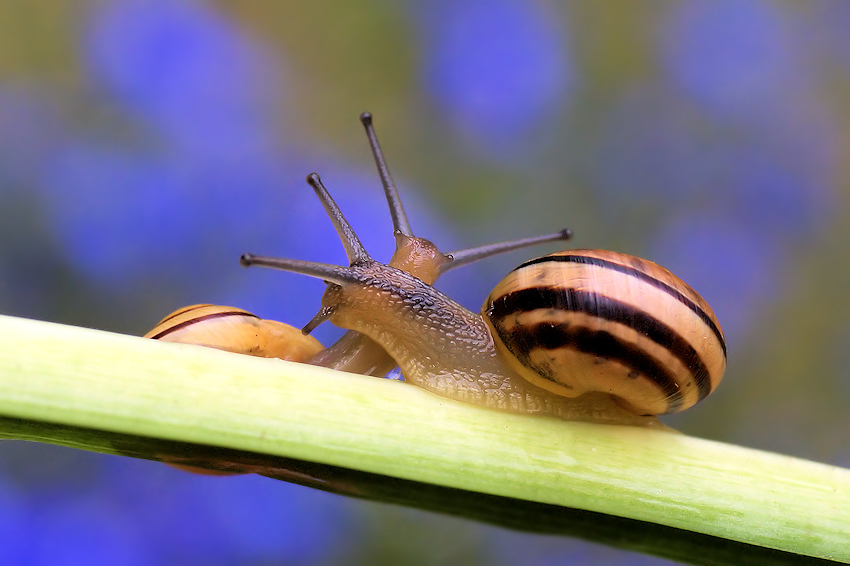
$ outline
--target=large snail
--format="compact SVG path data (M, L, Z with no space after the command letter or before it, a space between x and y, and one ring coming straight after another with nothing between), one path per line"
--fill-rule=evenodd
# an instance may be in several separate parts
M240 309L204 305L190 312L191 306L165 319L146 336L207 345L257 355L286 358L369 375L382 375L398 364L408 382L443 396L509 412L552 415L564 419L618 424L655 425L657 415L681 411L694 405L716 388L726 368L726 349L722 331L708 304L686 284L659 265L630 255L600 250L572 250L541 257L522 264L501 281L485 301L480 315L469 311L431 286L445 270L506 250L569 237L569 231L444 255L430 241L413 236L379 147L369 113L361 115L389 202L396 233L397 250L388 265L376 261L369 255L316 174L308 175L308 182L318 195L342 240L350 263L348 267L243 254L241 264L268 266L319 278L328 283L318 315L303 329L306 334L325 320L352 331L326 350L310 337L280 330L281 322L263 321ZM209 331L230 317L239 323L229 330ZM244 341L242 336L250 326L259 337ZM281 338L268 338L267 322Z

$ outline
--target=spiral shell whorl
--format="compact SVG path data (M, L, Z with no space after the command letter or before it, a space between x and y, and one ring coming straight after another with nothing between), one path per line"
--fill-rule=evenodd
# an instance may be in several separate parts
M624 254L599 250L572 250L538 258L522 264L499 283L485 302L482 312L492 329L497 345L525 378L543 388L572 398L590 390L612 394L627 408L639 414L661 414L681 411L697 403L717 386L725 369L725 342L717 320L707 303L691 288L667 270L649 261Z

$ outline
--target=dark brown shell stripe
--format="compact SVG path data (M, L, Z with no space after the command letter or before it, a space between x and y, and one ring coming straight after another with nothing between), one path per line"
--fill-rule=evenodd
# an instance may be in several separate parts
M565 262L589 265L613 270L636 278L649 284L675 298L698 316L711 330L718 340L725 356L727 352L725 340L719 328L711 316L697 304L675 288L641 270L614 262L599 258L581 255L551 255L538 258L525 262L512 271L516 271L532 265L548 262Z
M538 324L534 326L501 331L499 322L514 314L539 309L554 309L580 312L634 328L672 354L690 371L697 386L699 399L706 397L711 392L711 382L708 369L694 348L667 325L628 304L595 293L570 289L544 287L519 290L494 300L490 305L488 312L503 342L526 367L532 349L538 347L550 349L566 347L606 359L613 359L640 373L659 387L668 403L670 413L682 408L684 400L680 386L673 374L655 357L607 332L580 327L565 328L566 325Z
M196 304L184 307L183 307L171 313L157 323L157 326L160 326L169 321L183 316L186 313L193 311L198 310L209 307L215 306L211 304Z
M247 316L259 319L258 316L243 310L235 308L229 310L220 310L206 315L194 316L174 325L169 326L158 333L149 337L152 339L159 339L172 333L189 326L203 321L232 316ZM187 308L177 312L163 320L160 325L194 310L200 310L213 306L205 304L194 307Z
M512 352L520 363L544 379L563 384L556 376L548 375L552 368L534 362L535 351L565 349L591 356L618 362L631 372L641 375L658 390L658 401L663 399L667 406L666 412L678 412L705 398L713 390L711 368L716 366L717 360L703 359L692 335L684 334L646 309L640 302L617 295L617 288L640 288L634 285L649 285L658 293L685 307L705 324L706 336L714 335L725 353L725 341L710 309L699 295L662 267L638 258L599 250L580 250L547 256L527 262L515 269L517 279L504 279L505 287L495 289L484 310L505 347ZM589 290L580 265L601 273L612 269L611 275L595 275L591 277L611 277L612 288ZM635 332L646 342L642 345L623 335L624 331ZM558 264L566 267L565 262L574 265L561 279ZM589 319L605 320L604 328L594 328ZM689 390L687 384L696 385L696 391Z

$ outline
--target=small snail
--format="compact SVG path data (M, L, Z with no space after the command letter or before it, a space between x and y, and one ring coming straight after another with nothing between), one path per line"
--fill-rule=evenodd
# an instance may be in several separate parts
M328 283L319 312L304 329L305 334L326 320L360 334L349 334L337 344L313 356L308 362L348 370L349 348L357 355L363 350L361 341L399 365L406 381L447 397L509 412L552 415L566 420L656 426L656 415L681 411L694 405L716 388L726 368L726 349L722 331L708 304L691 288L667 270L651 262L624 254L599 250L569 250L528 261L506 275L485 301L480 314L472 313L430 285L452 262L451 254L444 256L427 240L416 238L417 257L430 258L424 261L401 257L405 238L413 238L371 128L371 115L362 115L396 225L397 251L389 265L372 259L314 172L307 179L324 205L344 245L350 263L348 267L243 254L241 264L272 267L319 278ZM459 254L462 263L481 257L481 249Z
M181 308L164 318L144 337L172 342L190 343L232 352L262 357L278 358L290 361L305 362L324 348L315 338L314 338L287 324L278 321L261 319L252 313L238 308L204 304L198 304Z

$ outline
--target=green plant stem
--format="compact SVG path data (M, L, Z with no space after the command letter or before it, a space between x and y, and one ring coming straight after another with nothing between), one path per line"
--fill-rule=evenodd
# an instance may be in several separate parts
M527 502L534 505L563 507L639 521L807 556L850 562L850 470L668 432L638 428L563 422L555 419L507 414L444 399L407 384L349 374L298 364L241 356L193 346L169 344L81 328L0 316L0 409L2 436L51 442L107 452L202 463L233 461L250 469L308 484L317 475L291 470L301 462L326 470L339 470Z

